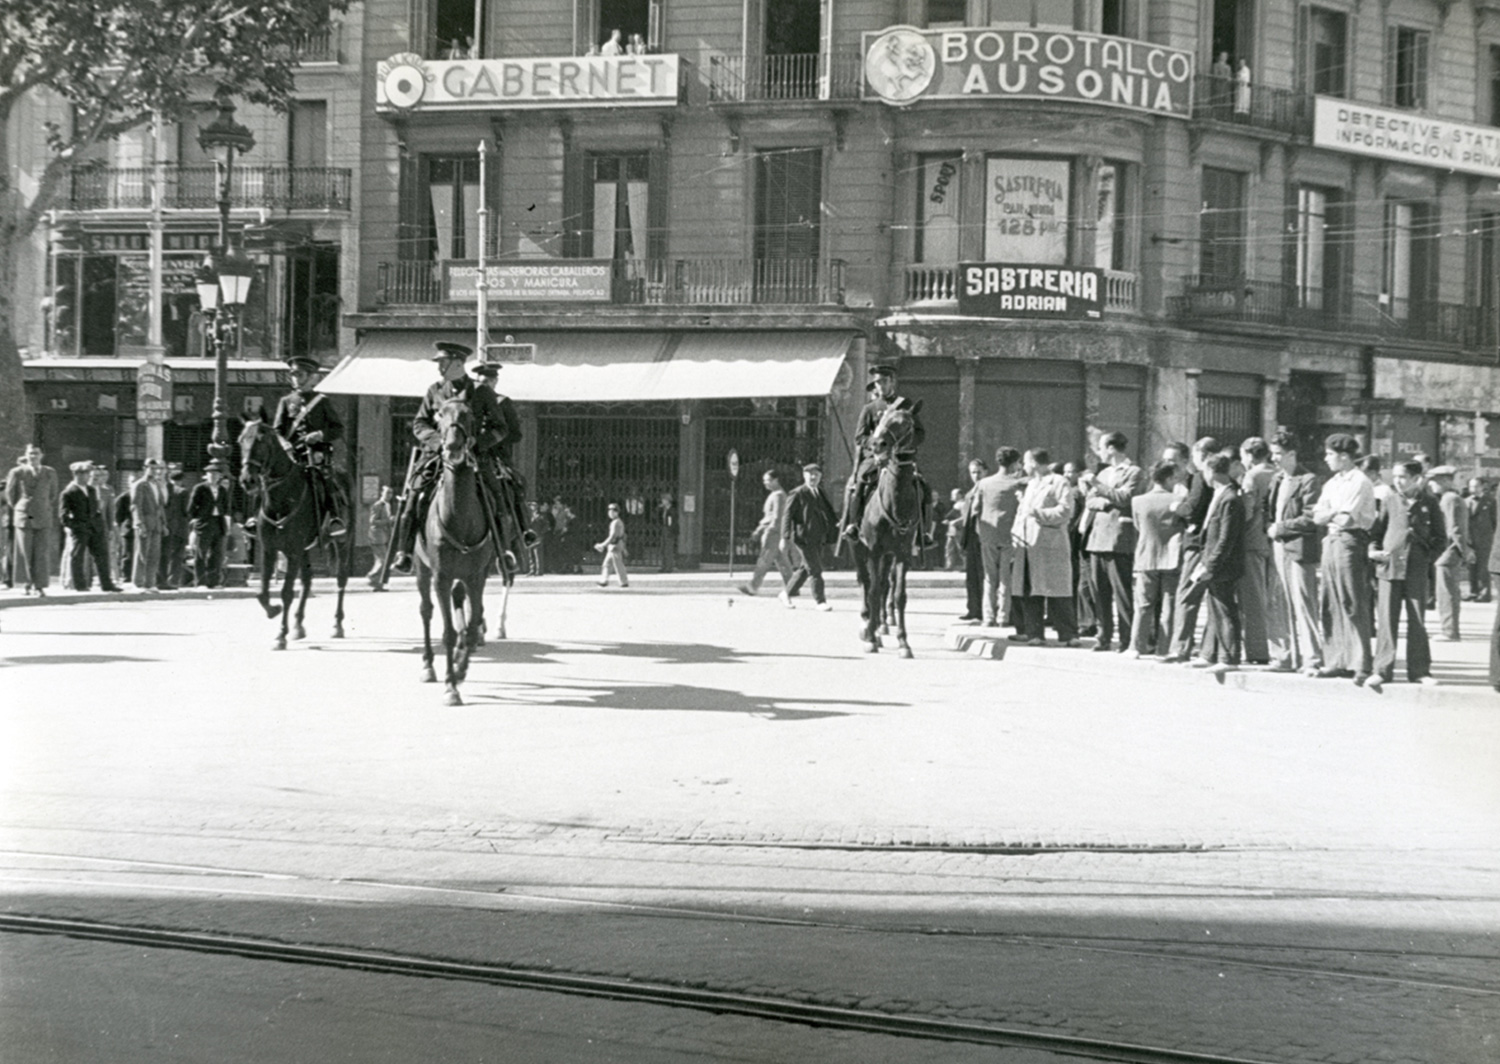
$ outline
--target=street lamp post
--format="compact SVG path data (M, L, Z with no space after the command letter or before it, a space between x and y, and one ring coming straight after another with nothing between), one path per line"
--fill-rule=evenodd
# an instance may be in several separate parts
M209 316L209 330L213 340L215 359L212 442L208 449L212 459L227 460L229 453L227 423L228 343L237 323L237 312L245 303L254 270L246 258L231 250L229 240L232 171L236 153L244 154L254 147L254 137L248 129L234 121L235 108L228 93L221 91L216 99L219 113L215 120L199 132L199 144L215 160L219 225L216 253L211 268L200 272L196 285L203 311Z

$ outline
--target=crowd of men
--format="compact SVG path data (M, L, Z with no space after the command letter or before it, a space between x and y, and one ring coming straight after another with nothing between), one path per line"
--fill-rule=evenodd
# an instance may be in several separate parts
M1342 678L1376 690L1396 678L1399 639L1405 626L1404 677L1412 683L1434 684L1426 612L1436 608L1439 638L1457 642L1462 600L1490 601L1492 572L1500 572L1495 499L1484 481L1470 480L1466 497L1458 493L1453 466L1432 466L1423 454L1397 462L1385 481L1379 457L1361 456L1357 439L1342 433L1326 438L1321 456L1299 456L1296 436L1284 431L1271 440L1251 436L1237 448L1224 448L1213 438L1169 444L1148 471L1130 459L1126 436L1115 431L1100 438L1094 467L1054 465L1044 450L998 449L993 473L980 459L970 463L971 488L957 500L949 524L968 573L968 608L961 619L993 627L1008 622L1027 643L1043 645L1048 625L1066 647L1093 636L1093 651L1117 651L1222 673L1249 664L1322 678ZM1500 690L1500 663L1492 650L1491 682ZM1321 457L1329 473L1313 472L1307 459Z
M96 584L105 592L116 592L128 581L141 590L174 589L183 586L219 587L223 580L226 542L231 530L230 499L223 462L210 460L201 481L190 486L182 469L151 458L122 491L115 493L107 467L82 460L69 465L70 480L62 484L57 470L45 463L41 448L29 445L7 476L0 502L0 581L7 587L20 586L25 594L43 596L56 575L69 590L88 591Z

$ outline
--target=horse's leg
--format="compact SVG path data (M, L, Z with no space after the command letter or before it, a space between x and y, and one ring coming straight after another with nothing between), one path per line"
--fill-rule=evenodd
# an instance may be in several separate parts
M292 602L294 595L295 572L292 562L288 559L281 588L281 606L278 611L281 623L279 632L275 647L281 650L286 649L289 636L289 626L292 616ZM273 567L275 563L273 554Z
M423 629L423 682L435 683L434 654L431 637L431 624L433 613L432 590L432 574L418 553L414 560L414 569L417 588L419 595L419 608Z
M912 659L913 654L908 641L905 620L905 614L907 599L907 591L906 582L908 566L908 558L896 558L893 567L893 597L897 638L901 658Z
M454 679L455 685L467 679L467 673L473 650L480 644L478 634L480 630L479 598L476 592L477 578L467 575L454 581L455 628L457 639L457 647L454 668Z
M878 554L872 551L865 554L861 564L864 572L865 594L865 624L861 634L867 653L877 653L880 643L877 629L881 622L884 596L884 585L881 579L881 560Z
M461 705L462 700L458 690L455 672L455 653L457 637L453 613L453 596L454 582L452 577L439 571L435 578L435 593L443 624L443 641L446 659L445 684L445 704L450 706ZM461 598L458 604L461 612L463 607Z
M503 640L507 638L507 631L506 624L508 609L508 602L514 580L514 573L506 573L502 580L502 593L499 616L496 632L496 638Z
M307 602L310 596L312 577L311 553L304 549L301 554L300 563L297 567L297 574L300 579L301 588L292 635L294 640L301 640L306 638L305 619L305 611Z
M260 572L260 593L257 599L269 619L274 619L283 612L282 606L272 605L270 598L270 583L274 573L276 550L275 545L268 545L266 535L262 531L258 533L257 546L257 560Z
M337 590L336 604L332 637L341 640L345 635L343 623L345 592L349 577L352 548L335 540L333 545Z

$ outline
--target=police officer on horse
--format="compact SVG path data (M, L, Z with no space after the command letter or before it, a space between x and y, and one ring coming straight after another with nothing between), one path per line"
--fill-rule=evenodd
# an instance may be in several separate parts
M513 403L507 397L502 403L491 389L481 386L469 372L473 349L461 343L438 341L434 358L442 378L428 388L412 424L416 448L397 523L398 553L395 564L396 571L409 572L417 535L422 527L442 469L441 438L435 415L445 402L456 399L465 403L473 416L479 479L484 486L497 544L518 559L518 548L524 548L523 524L518 524L514 515L515 506L507 502L513 495L501 481L510 478L509 447L521 438L521 425Z
M326 396L314 390L323 368L316 360L305 356L294 356L288 359L295 389L280 399L274 420L274 429L286 446L290 456L308 471L320 532L324 536L338 537L346 534L348 506L343 489L332 466L333 445L343 437L344 426Z
M892 407L908 411L911 415L914 429L911 441L912 448L920 447L925 438L925 430L919 415L919 405L908 398L896 395L896 369L887 363L870 366L870 380L867 390L871 392L871 398L862 409L856 426L855 443L859 457L858 464L846 487L844 501L844 512L840 521L841 537L857 540L865 506L878 480L879 472L885 456L877 454L872 448L870 441L887 410ZM928 490L926 484L917 477L922 496L923 530L927 528ZM914 454L900 454L895 457L903 460L913 458Z

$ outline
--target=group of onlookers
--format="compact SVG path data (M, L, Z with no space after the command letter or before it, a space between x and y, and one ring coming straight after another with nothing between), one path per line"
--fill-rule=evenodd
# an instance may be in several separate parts
M1396 462L1386 483L1378 456L1361 457L1356 438L1342 433L1328 437L1319 456L1299 456L1296 436L1284 430L1269 441L1255 436L1225 449L1213 438L1169 444L1148 471L1131 460L1123 433L1104 434L1093 466L1053 465L1045 450L998 449L994 473L979 459L969 464L972 487L957 501L949 525L968 572L968 604L963 620L994 626L1009 622L1024 641L1042 645L1049 625L1063 644L1124 652L1224 672L1246 663L1322 677L1342 677L1376 689L1395 678L1400 630L1405 623L1405 678L1433 684L1425 611L1435 606L1442 639L1458 640L1462 582L1467 576L1470 600L1490 601L1491 571L1500 571L1494 498L1483 481L1471 479L1467 496L1459 495L1452 466L1433 466L1422 454ZM1491 679L1500 689L1500 639L1498 634ZM1309 469L1308 459L1322 458L1326 472Z
M69 465L70 480L62 485L56 469L45 464L42 449L31 444L7 476L0 504L0 578L7 587L21 586L26 594L44 595L54 573L60 575L65 588L88 591L96 582L103 591L118 591L120 582L128 581L141 590L173 589L190 583L210 588L222 584L226 540L230 527L230 497L222 462L211 461L202 481L189 489L181 467L169 468L156 459L146 459L140 474L116 495L107 467L86 460Z

